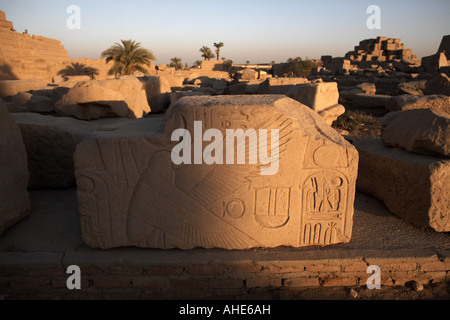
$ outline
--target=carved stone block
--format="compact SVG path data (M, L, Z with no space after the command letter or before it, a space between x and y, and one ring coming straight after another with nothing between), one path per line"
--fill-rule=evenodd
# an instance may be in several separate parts
M172 248L189 249L198 247L207 248L242 249L261 247L327 245L347 242L351 239L353 220L353 208L358 160L358 154L355 148L347 142L316 113L303 104L281 95L255 95L251 96L213 96L183 97L171 109L166 123L161 119L121 120L98 131L78 146L74 157L75 162L82 233L85 244L102 249L125 246L132 246L167 249ZM192 146L192 153L186 153L188 161L178 164L172 160L175 148L181 143ZM218 158L211 164L206 164L205 154L214 143L216 156L222 155L223 165ZM247 135L242 149L238 138L228 139L230 132L240 132ZM230 163L229 152L238 159L241 150L245 151L245 161ZM184 128L183 142L172 141L172 134ZM268 164L261 155L262 145L267 147L266 154L274 161ZM215 129L215 139L204 138L211 129ZM257 161L251 162L251 153L259 149ZM262 174L270 166L278 168L271 174Z

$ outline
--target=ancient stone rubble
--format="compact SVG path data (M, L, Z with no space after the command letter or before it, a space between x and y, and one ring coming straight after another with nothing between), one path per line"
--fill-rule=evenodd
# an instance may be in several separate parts
M391 71L399 71L408 72L413 71L422 64L413 53L411 49L405 49L404 44L400 43L400 39L389 38L385 37L378 37L375 39L369 39L361 41L357 47L356 45L354 50L349 52L343 57L334 58L330 56L322 56L323 67L317 67L314 71L315 74L332 74L336 75L353 74L363 74L363 70L371 69L376 73Z
M396 215L419 227L430 227L439 232L450 232L450 188L450 162L447 158L427 156L396 148L385 147L380 139L372 139L358 140L354 143L359 153L359 169L357 183L357 189L365 193L370 194L383 201L389 210Z
M349 242L352 234L355 188L381 199L391 212L420 227L430 227L439 232L450 232L450 202L449 198L450 172L450 85L449 72L450 36L445 36L436 54L420 60L397 39L385 37L364 40L344 57L321 56L321 60L309 61L315 66L308 77L289 77L291 64L283 63L237 65L215 60L203 61L199 67L180 70L162 64L146 68L147 73L117 78L108 74L110 66L100 59L70 59L61 41L14 31L12 24L0 10L0 179L0 235L8 228L27 216L30 210L29 189L77 187L83 241L91 247L105 249L128 246L165 249L220 248L229 250L281 246L300 247L316 245L323 246ZM384 115L380 139L357 140L340 131L354 146L330 126L346 111L346 107L365 112ZM248 153L243 164L222 164L219 159L232 151ZM231 130L248 134L248 138L227 148L227 133ZM190 145L190 152L200 151L200 160L183 149L183 163L174 162L173 156L180 145ZM267 150L266 162L262 161L261 147L275 141L274 130L279 133L278 148ZM172 138L173 132L183 132L183 142ZM204 157L208 152L215 162L206 164ZM250 162L256 149L258 161ZM261 174L275 168L273 174ZM203 136L208 131L213 137Z

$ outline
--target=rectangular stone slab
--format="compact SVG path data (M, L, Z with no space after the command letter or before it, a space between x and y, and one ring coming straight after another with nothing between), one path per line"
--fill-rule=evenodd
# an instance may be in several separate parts
M242 249L262 247L326 245L349 242L351 238L353 219L353 208L358 159L356 149L325 123L316 112L294 100L281 95L256 95L252 96L211 96L183 97L171 110L166 124L163 119L122 120L93 134L89 139L79 144L74 155L83 241L90 246L103 249L126 246L167 249L171 248L190 249L198 247L207 248ZM273 175L261 175L261 168L266 167L258 160L258 164L185 164L175 165L171 160L172 149L179 143L170 141L173 130L184 129L194 133L194 121L202 121L204 132L213 128L225 134L227 129L279 130L278 165L278 172ZM250 150L251 140L247 140L246 153Z
M359 152L360 158L357 186L358 190L372 195L383 201L391 212L420 227L428 226L439 232L450 232L450 161L444 158L421 155L413 153L400 149L385 147L380 139L366 139L354 142Z
M3 232L29 215L31 208L30 198L27 188L29 178L29 174L27 166L27 155L21 132L17 124L11 116L2 100L0 100L0 195L0 237Z

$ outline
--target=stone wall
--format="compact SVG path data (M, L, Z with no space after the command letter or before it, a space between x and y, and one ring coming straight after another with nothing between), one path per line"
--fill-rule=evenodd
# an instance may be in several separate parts
M321 289L329 287L365 288L369 275L367 269L369 265L377 265L381 270L381 288L404 286L413 280L425 285L449 281L450 263L428 252L410 258L394 257L380 257L372 256L367 252L366 257L328 258L297 258L274 253L271 255L252 252L229 254L222 252L192 252L184 254L153 251L142 251L126 252L122 251L115 254L96 252L48 253L25 253L20 254L5 252L0 254L0 294L6 299L117 299L233 299L249 297L256 294L275 295L279 298L286 299L297 290L312 289ZM71 265L78 265L81 270L81 290L68 290L65 283L70 275L65 270Z
M37 79L50 82L53 75L60 71L62 63L69 60L68 53L60 41L40 36L36 36L25 33L20 33L13 31L12 24L6 20L4 12L0 12L0 80L33 79Z

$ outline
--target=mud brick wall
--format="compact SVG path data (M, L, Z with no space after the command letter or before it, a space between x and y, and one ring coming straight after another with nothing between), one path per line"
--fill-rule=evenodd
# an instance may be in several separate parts
M150 252L140 251L135 254L125 254L113 250L104 252L72 253L11 253L5 252L0 254L0 298L7 299L213 299L233 299L243 297L255 291L279 290L281 298L291 290L326 287L364 287L369 276L366 272L369 265L377 265L381 270L381 286L402 286L413 280L423 284L445 282L449 281L450 261L437 255L431 255L423 257L389 258L300 259L282 259L274 260L264 253L260 254L261 259L254 259L253 251L245 254L230 252L212 253L203 250L200 254L192 253L171 252L168 258L161 250L155 255ZM77 264L81 270L81 290L68 290L65 283L70 275L66 273L67 266ZM240 258L247 256L251 259Z

